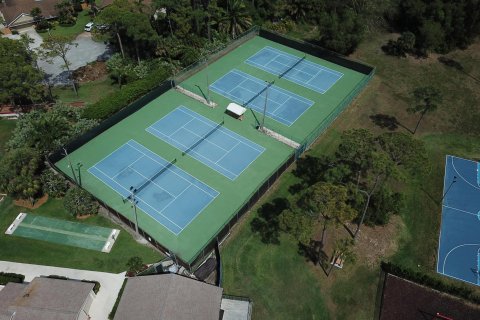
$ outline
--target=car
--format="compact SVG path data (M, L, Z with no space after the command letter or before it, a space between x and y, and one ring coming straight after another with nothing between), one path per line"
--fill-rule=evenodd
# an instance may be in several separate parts
M96 26L97 30L104 31L106 31L110 29L110 26L106 24L101 24Z
M94 23L92 22L90 22L86 24L84 30L87 32L91 32L92 28L93 30Z

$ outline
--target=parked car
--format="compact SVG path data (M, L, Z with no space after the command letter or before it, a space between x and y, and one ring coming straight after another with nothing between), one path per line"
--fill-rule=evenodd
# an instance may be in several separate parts
M84 30L87 32L91 32L92 28L93 30L94 24L93 22L90 22L86 24Z
M96 28L101 31L106 31L110 29L110 26L106 24L99 24L101 25L97 25Z

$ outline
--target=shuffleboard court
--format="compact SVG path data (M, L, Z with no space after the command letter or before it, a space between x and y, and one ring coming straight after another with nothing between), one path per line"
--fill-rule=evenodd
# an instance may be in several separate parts
M480 167L478 162L473 161L452 156L446 156L446 163L444 185L444 196L442 208L442 219L438 253L438 257L437 272L450 277L476 285L480 285L480 187L478 181L478 174Z
M300 85L323 94L329 90L343 75L342 73L306 60L305 59L268 46L266 46L255 54L248 58L245 62L253 66L296 83Z
M268 97L266 109L266 115L271 118L285 125L290 126L306 111L315 103L308 99L274 85L270 85L264 81L241 71L234 69L226 74L211 85L210 89L223 96L230 99L238 104L248 107L262 114L265 106L265 95L268 88Z
M173 164L154 153L134 140L130 140L118 148L106 157L87 170L97 178L121 195L125 200L132 201L132 189L134 194L134 198L138 201L137 207L173 233L177 235L202 212L219 193L204 183L198 180Z
M23 216L20 223L16 226L14 230L11 234L17 236L77 247L99 251L109 252L115 239L118 234L118 230L62 220L56 219L30 214L22 214Z
M146 129L150 133L162 140L172 145L178 149L215 170L231 180L235 180L253 161L265 151L263 147L218 124L183 106L179 106L168 114Z

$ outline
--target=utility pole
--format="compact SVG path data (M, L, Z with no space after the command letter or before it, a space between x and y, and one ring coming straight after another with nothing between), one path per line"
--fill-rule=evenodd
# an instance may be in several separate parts
M77 178L72 164L71 159L65 147L63 147L64 154L66 157L73 176L74 181L78 184L79 184Z

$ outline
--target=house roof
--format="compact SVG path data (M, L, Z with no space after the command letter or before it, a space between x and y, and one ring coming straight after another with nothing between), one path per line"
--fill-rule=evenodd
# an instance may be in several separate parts
M52 18L57 16L55 5L59 0L4 0L4 2L0 2L0 11L3 15L7 25L13 24L17 19L23 15L30 15L30 11L35 7L39 7L42 11L42 15L47 19Z
M9 283L5 287L0 293L0 300L6 299L0 305L0 320L9 319L15 312L15 319L30 320L72 320L76 319L86 300L93 288L94 284L77 281L53 279L49 278L35 278L32 282L27 285L23 284L21 285Z
M127 283L116 312L114 320L148 319L153 320L188 320L192 319L201 320L218 320L220 315L220 309L223 289L195 280L174 274L163 274L150 276L136 277L128 279Z

